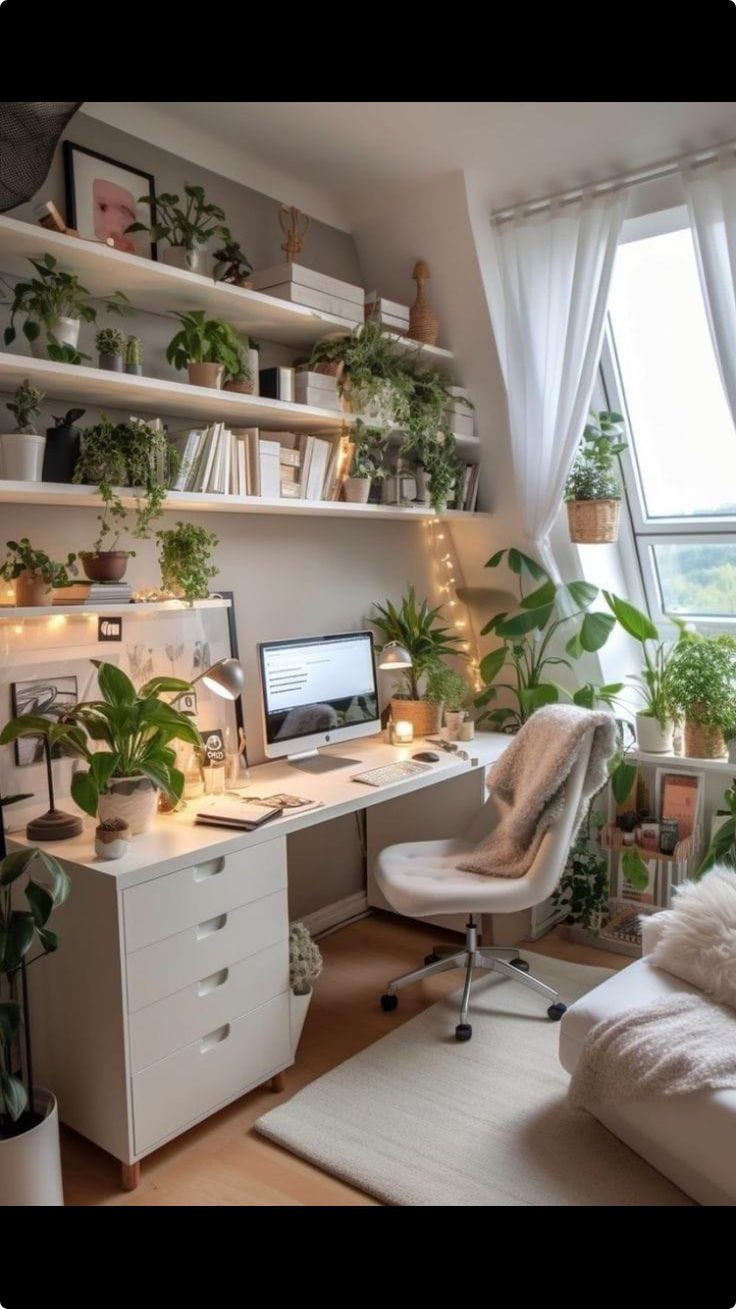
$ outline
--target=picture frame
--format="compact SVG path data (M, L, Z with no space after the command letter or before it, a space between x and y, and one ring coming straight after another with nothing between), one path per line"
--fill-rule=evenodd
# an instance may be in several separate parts
M57 721L67 710L77 703L78 693L78 681L74 674L41 678L33 678L11 683L12 708L14 717L30 715L47 719L52 722ZM44 761L43 744L41 737L17 739L14 744L15 765L19 767L28 767ZM58 746L51 746L51 759L58 759L64 757L64 751Z
M104 241L112 235L116 249L154 260L158 259L157 246L146 231L125 235L125 228L137 220L148 225L155 221L155 184L153 175L143 170L67 140L63 146L67 217L68 226L76 228L82 237ZM139 203L139 197L147 192L152 206Z

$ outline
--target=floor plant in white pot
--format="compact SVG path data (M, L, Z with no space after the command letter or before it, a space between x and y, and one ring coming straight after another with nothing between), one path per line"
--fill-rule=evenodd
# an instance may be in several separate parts
M57 949L58 935L47 925L54 910L66 899L70 887L69 878L54 858L32 847L5 854L4 832L0 833L0 1073L0 1206L63 1206L57 1102L52 1092L34 1084L27 968ZM0 805L7 805L26 796L0 798ZM22 885L24 900L19 894Z
M296 1052L312 997L312 984L322 972L323 962L321 953L304 923L296 922L291 925L289 936L290 994L291 1042L292 1057Z

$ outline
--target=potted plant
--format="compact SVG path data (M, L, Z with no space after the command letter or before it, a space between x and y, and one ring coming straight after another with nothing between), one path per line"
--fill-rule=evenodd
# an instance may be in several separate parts
M142 375L143 350L141 338L134 335L128 335L125 345L125 373L132 375Z
M4 942L0 959L0 1206L63 1206L57 1102L52 1092L35 1085L33 1077L32 1038L26 974L28 953L37 946L33 961L58 949L58 936L48 925L52 913L67 898L71 882L54 857L34 848L24 848L0 859L0 938ZM21 908L17 893L23 879L27 908ZM0 804L8 804L25 796L0 799ZM24 1052L25 1072L22 1068L21 1048Z
M18 607L37 607L51 604L53 599L53 589L71 585L70 573L76 574L76 555L70 552L65 562L55 562L44 552L33 548L28 538L24 537L19 541L6 541L8 553L0 571L0 576L7 581L13 581L15 585L15 602Z
M141 540L150 535L152 521L160 514L170 478L178 465L179 454L169 444L165 432L161 427L138 420L113 424L104 414L99 423L85 429L82 435L80 455L73 476L74 483L96 485L103 503L103 512L98 515L100 529L91 551L81 551L79 556L87 578L98 582L117 581L123 577L131 552L118 549L118 543L127 515L118 488L134 488L140 492L135 512L136 521L132 535Z
M427 697L434 703L444 706L444 724L452 741L458 739L460 727L466 715L466 706L472 698L473 692L464 676L442 663L430 671L427 681Z
M384 461L386 437L380 428L368 427L359 419L351 432L354 448L348 475L343 482L342 492L344 500L350 502L367 503L373 479L380 480L386 477L389 471Z
M28 281L15 283L11 305L10 325L5 329L4 340L6 347L16 340L15 318L19 314L26 315L22 330L35 357L47 356L55 361L77 363L82 358L77 349L81 321L95 323L96 313L89 293L76 276L59 270L56 259L46 253L40 261L29 259L38 276ZM129 309L127 298L117 291L104 299L105 308L110 312L124 313Z
M293 1057L297 1049L312 996L312 984L322 972L323 963L321 953L305 925L299 922L291 925L289 935L291 1052Z
M213 254L214 265L213 276L215 281L220 281L243 288L249 287L251 283L250 275L254 268L240 246L229 231L225 229L224 245Z
M149 231L152 242L166 242L162 252L163 262L194 272L201 272L203 249L211 238L219 238L226 242L232 239L228 228L224 226L225 214L220 207L207 202L202 186L184 184L184 200L174 193L160 193L153 199L148 195L141 196L139 202L150 206L151 224L135 222L127 228L126 232Z
M178 370L188 369L190 384L220 389L224 376L236 377L241 374L245 364L243 340L233 328L223 320L207 318L204 311L196 310L191 312L175 314L183 326L172 339L166 351L167 360Z
M440 606L430 609L426 598L419 606L413 584L408 589L398 609L388 600L382 605L374 605L378 615L369 620L380 630L387 642L395 642L409 653L412 661L411 667L401 674L403 689L395 692L391 700L391 712L394 720L407 720L412 722L416 736L427 736L439 731L442 711L442 704L428 698L427 679L446 657L461 654L461 638L439 623L442 611Z
M81 432L75 425L85 412L82 408L74 408L59 416L53 416L54 427L47 429L42 474L44 482L71 483L79 453Z
M95 851L100 859L112 860L120 858L128 853L130 846L130 838L131 834L129 824L125 819L117 817L101 820L98 824L95 831Z
M8 480L41 481L46 440L36 432L34 422L40 411L40 406L45 394L24 379L15 392L14 397L6 406L16 420L15 431L0 436L0 452L2 459L2 476Z
M123 364L123 355L125 348L125 336L118 328L103 328L96 333L95 343L98 354L98 365L100 369L118 372L122 372Z
M347 409L376 426L387 428L398 426L397 419L402 399L411 388L411 380L396 354L395 337L383 329L379 319L371 318L348 335L331 336L317 343L312 352L309 367L316 371L331 371L337 378L338 391Z
M422 469L426 476L426 488L432 508L437 514L446 512L449 500L456 488L460 472L460 465L455 453L455 437L448 431L440 431L435 440L425 440L417 451Z
M174 528L156 532L159 548L162 583L166 589L190 602L209 597L209 582L219 571L212 561L212 552L219 542L217 537L202 526L178 520Z
M647 753L673 753L674 718L668 684L668 670L674 647L660 641L658 629L648 616L610 593L604 593L608 605L620 625L629 636L641 645L644 665L640 673L627 675L644 705L636 714L636 732L639 749ZM671 619L674 623L682 628L677 619Z
M578 543L604 543L617 541L618 535L622 489L620 479L616 471L616 458L626 447L626 443L620 439L624 430L624 417L616 412L591 410L574 464L566 483L564 495L566 501L571 541Z
M580 830L570 850L557 888L553 894L553 908L566 910L567 921L596 937L609 918L610 874L608 858L597 845L595 834L605 823L605 815L595 810Z
M691 758L728 758L727 740L736 734L736 642L730 635L708 638L682 632L670 658L667 674L667 687L670 700L676 714L684 718L684 734L685 754Z

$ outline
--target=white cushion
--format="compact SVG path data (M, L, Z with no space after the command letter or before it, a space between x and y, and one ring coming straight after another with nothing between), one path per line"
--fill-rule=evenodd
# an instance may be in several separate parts
M699 1203L713 1205L736 1203L736 1090L702 1091L687 1096L658 1096L597 1109L595 1115L605 1126ZM600 1021L628 1008L644 1006L667 995L691 993L697 988L652 965L647 957L621 970L573 1004L562 1018L560 1030L560 1060L569 1073L575 1069L587 1031Z
M462 913L506 913L528 908L539 901L538 892L530 878L504 879L460 870L456 865L476 847L470 842L459 839L402 843L388 847L379 854L375 867L376 880L385 897L397 912L416 917L432 917L439 914Z
M661 969L691 984L718 1002L736 1008L736 872L720 864L713 868L699 881L688 881L677 889L672 908L658 915L660 933L650 955L651 962Z

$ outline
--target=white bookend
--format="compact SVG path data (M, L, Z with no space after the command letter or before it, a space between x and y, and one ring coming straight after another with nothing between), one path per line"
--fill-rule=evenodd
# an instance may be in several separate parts
M264 440L260 438L259 443L260 489L259 494L264 498L278 498L280 494L280 483L279 460L280 447L278 442Z
M308 268L294 262L285 262L280 265L255 272L250 277L253 289L263 291L284 283L293 283L303 287L312 288L340 298L362 308L364 301L364 290L354 285Z

